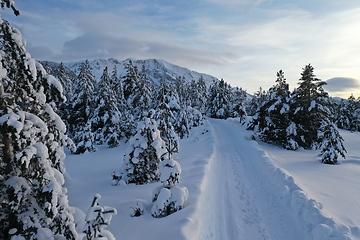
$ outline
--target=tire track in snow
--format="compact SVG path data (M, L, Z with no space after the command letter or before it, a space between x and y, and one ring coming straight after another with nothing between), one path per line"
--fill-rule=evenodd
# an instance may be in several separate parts
M265 187L270 183L260 174L256 174L260 172L252 162L258 157L256 151L251 151L253 148L249 141L244 138L236 125L231 124L229 121L210 119L213 130L215 144L213 158L210 163L209 168L206 198L207 204L203 211L206 220L208 225L203 227L202 239L302 239L306 239L302 229L292 214L289 213L284 205Z

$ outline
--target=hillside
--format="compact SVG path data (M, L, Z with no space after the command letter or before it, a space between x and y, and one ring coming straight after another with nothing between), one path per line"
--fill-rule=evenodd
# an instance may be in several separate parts
M284 150L274 146L251 140L252 132L248 131L235 119L221 120L209 119L204 125L193 129L189 138L181 140L180 153L173 156L181 165L183 170L180 185L185 186L189 189L189 198L184 209L164 218L153 218L150 213L151 205L151 192L159 184L111 186L111 172L120 168L127 143L123 143L119 148L109 149L100 146L96 153L80 155L67 155L66 164L69 175L67 183L70 204L86 212L95 193L102 194L101 203L116 208L118 212L107 229L111 231L117 239L195 239L199 240L212 239L275 239L279 240L292 239L360 239L360 220L358 215L359 209L357 202L360 196L356 189L359 183L359 150L355 144L360 134L341 131L346 141L353 144L348 144L348 159L337 165L325 165L318 161L318 151L311 150L293 151ZM137 202L145 205L145 214L139 217L131 217L130 213Z
M193 80L197 81L202 75L208 88L214 81L220 80L210 75L193 71L189 69L172 64L163 60L155 59L139 60L131 59L134 65L140 70L145 66L146 72L148 77L156 84L160 79L165 79L170 82L175 80L178 77L184 77L186 82L190 82ZM94 76L99 80L101 76L105 67L109 67L108 68L110 72L116 65L119 75L125 75L125 67L130 59L122 60L124 61L117 60L113 58L107 59L96 59L89 62L92 69ZM81 64L85 61L80 61L78 62L67 62L63 63L66 68L76 74ZM58 67L60 63L45 61L41 62L45 65L46 64L54 71Z

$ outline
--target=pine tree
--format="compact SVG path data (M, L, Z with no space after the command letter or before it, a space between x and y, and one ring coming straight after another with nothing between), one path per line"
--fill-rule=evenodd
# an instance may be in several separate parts
M25 42L17 29L10 27L7 22L1 20L0 48L2 52L0 68L0 137L1 154L0 169L0 184L1 188L0 201L0 238L21 237L28 239L37 239L52 238L56 235L71 239L77 238L73 216L73 211L68 204L63 174L65 170L63 163L65 156L63 150L66 140L65 127L61 120L53 110L48 98L48 90L55 91L58 84L57 80L47 74L44 68L32 58L25 48ZM40 84L45 82L55 88L49 88ZM61 88L58 88L56 95L61 96Z
M152 100L150 86L150 81L146 74L146 70L144 65L143 64L141 72L139 74L139 78L131 96L132 97L128 99L129 106L134 110L132 110L135 116L137 117L142 115L142 113L149 110L152 104Z
M189 119L188 114L186 110L182 108L179 112L174 123L174 129L181 139L185 137L189 137L191 125L189 123Z
M337 117L335 118L337 119L336 121L337 127L343 129L350 130L351 114L351 112L348 112L347 105L348 107L348 102L343 99L341 99L341 101L338 107L338 111L336 113Z
M309 63L303 70L299 88L295 92L292 99L293 101L293 121L297 126L297 135L295 140L299 146L306 148L321 148L322 162L336 164L339 153L344 158L346 150L343 145L343 139L337 129L336 125L334 124L330 109L330 100L328 94L323 88L326 83L315 77L314 72L313 74L314 69Z
M66 73L66 71L65 67L62 62L61 62L57 69L56 68L55 74L54 76L59 80L62 85L64 89L64 94L69 101L72 97L73 85L71 77Z
M231 94L230 89L231 87L222 79L221 78L220 82L216 82L211 86L209 91L208 108L207 113L210 117L215 118L225 119L229 117L230 115L230 104Z
M345 148L343 144L344 139L342 137L338 131L337 128L334 123L324 120L322 123L320 127L319 136L318 136L321 140L320 148L321 150L321 161L326 164L336 164L339 155L345 158L346 149Z
M160 136L164 141L166 146L166 150L168 155L168 158L171 158L171 156L179 151L179 137L175 130L173 126L173 122L175 121L175 118L169 106L164 102L157 107L154 117L158 125L158 128L160 132Z
M234 88L232 93L231 96L230 116L233 117L239 117L240 123L244 122L246 118L247 114L245 105L245 101L247 97L247 95L245 91L240 88L236 87L237 88Z
M137 88L139 80L139 75L137 66L134 66L131 60L129 60L129 63L125 65L126 74L122 80L123 84L124 98L126 102L127 100L129 106L132 106L133 95L136 93L135 89Z
M353 95L351 95L348 99L348 103L346 109L347 114L349 121L349 126L348 130L353 131L359 131L360 129L360 120L359 115L360 101L357 101Z
M73 140L76 146L82 146L74 153L84 153L86 150L90 152L95 151L93 134L92 136L91 131L91 127L90 120L94 110L94 87L96 82L91 69L89 62L86 60L80 67L78 76L74 83L74 92L73 96L71 100L71 109L69 123L70 132Z
M261 139L266 142L275 144L281 146L285 148L289 148L288 142L289 142L291 138L288 134L288 129L287 129L290 124L290 120L289 113L290 112L289 101L290 95L289 88L284 75L284 73L281 69L277 74L276 85L270 88L267 94L265 99L255 115L249 124L248 129L257 130L260 134Z
M83 232L84 232L86 236L86 240L101 239L115 239L112 233L104 229L110 224L111 218L112 220L112 215L116 215L117 213L116 209L111 207L105 206L104 207L100 206L98 202L102 195L96 194L89 209L85 218L86 223L85 224Z
M293 121L297 126L297 141L300 146L306 149L313 148L317 148L319 143L318 134L323 118L329 118L330 111L327 106L329 98L327 93L324 90L322 86L327 84L314 76L314 68L308 63L303 69L298 87L292 96L291 105L293 117Z
M161 138L156 122L153 118L154 110L150 110L148 115L143 118L143 120L138 123L138 129L136 135L130 138L126 155L124 157L124 162L122 168L122 178L126 183L145 184L160 180L159 179L159 164L165 154L166 154L165 143Z
M120 140L120 113L117 107L115 95L114 91L112 89L112 82L110 76L109 76L107 67L106 66L97 87L95 97L95 101L96 107L92 115L91 122L92 131L94 132L95 143L100 144L107 143L110 147L114 147L118 145Z

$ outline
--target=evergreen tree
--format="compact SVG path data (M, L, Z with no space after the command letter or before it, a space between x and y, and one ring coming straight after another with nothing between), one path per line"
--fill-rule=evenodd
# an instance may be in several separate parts
M132 96L132 98L128 100L129 104L129 106L134 110L132 110L135 116L141 116L143 112L147 111L149 110L151 105L152 105L152 100L150 86L150 81L146 74L146 70L144 65L143 64L141 72L139 74L139 78L131 96Z
M94 87L96 82L91 69L89 62L86 60L80 67L78 76L74 83L74 92L73 96L71 100L71 109L69 122L70 132L74 142L76 146L82 146L74 153L84 153L87 149L87 151L91 152L95 151L93 134L92 136L91 131L91 127L90 120L94 110Z
M250 123L249 122L248 129L257 130L260 134L261 139L267 142L276 144L285 148L289 148L289 143L288 143L291 138L288 134L287 128L290 124L289 111L290 113L289 100L290 94L288 85L284 76L284 73L281 69L277 74L276 85L269 89L267 96L260 107Z
M91 123L92 130L94 133L95 143L100 144L107 143L110 147L114 147L119 144L120 136L120 113L117 107L115 95L111 87L112 83L110 76L109 77L107 66L104 70L98 85L95 96L95 101L96 107L92 116Z
M114 95L116 100L117 108L118 108L120 112L125 109L125 104L124 93L123 84L120 77L118 75L117 67L115 64L114 67L111 73L110 80L111 81L110 88Z
M202 75L197 82L196 87L198 96L197 107L196 109L200 111L202 115L205 115L206 113L207 92L207 89L205 81Z
M351 112L348 112L347 105L348 107L348 102L343 99L341 99L341 101L338 107L338 110L336 114L337 115L336 120L337 127L343 129L350 130L351 114Z
M231 93L230 89L231 87L222 79L221 78L220 82L216 82L211 86L209 91L208 108L207 112L210 117L215 118L225 119L229 117L230 115L230 105Z
M356 100L354 96L352 94L348 99L348 104L346 108L347 115L349 119L349 126L348 130L355 131L359 131L360 129L360 122L359 113L360 105L360 101Z
M111 233L103 228L107 227L109 225L112 218L112 215L116 215L117 213L116 209L111 207L105 206L104 207L100 206L98 202L102 195L96 194L89 209L85 218L86 223L85 224L83 232L84 232L86 236L86 240L101 239L105 238L106 239L115 239L112 233Z
M240 122L244 122L246 119L247 114L245 105L245 101L247 97L247 95L245 91L240 88L237 87L233 89L231 101L230 112L230 116L233 117L239 117Z
M73 211L68 204L63 174L65 170L63 163L65 156L63 149L66 141L65 126L59 117L52 109L47 90L56 91L56 87L60 85L57 80L47 74L44 68L32 58L25 48L25 42L17 29L13 28L5 21L1 20L0 47L2 52L0 68L0 149L0 184L1 188L0 201L0 238L8 239L12 237L17 238L22 237L26 239L37 239L52 238L56 235L71 239L77 238L73 216ZM40 85L46 81L51 88ZM61 86L55 95L61 96Z
M64 94L69 101L72 97L73 85L71 77L66 73L66 71L65 67L62 62L61 62L55 72L55 77L59 80L62 85L64 89Z
M249 116L254 116L256 113L259 107L262 105L266 98L267 94L265 90L264 90L260 87L259 89L254 95L249 102L247 106L246 111Z
M168 158L172 158L171 157L174 153L178 153L179 149L179 137L175 131L174 126L173 128L173 123L175 120L175 118L169 106L164 102L160 104L156 110L154 117L158 125L158 128L160 132L160 136L164 141L166 146L166 150L168 154Z
M189 137L191 125L189 123L189 118L186 109L181 109L178 114L174 123L174 129L181 139L185 137Z
M126 183L145 184L160 180L159 179L159 164L165 154L166 154L165 143L161 138L156 122L153 118L154 110L150 110L148 115L143 118L143 120L138 123L138 129L136 135L130 138L126 155L124 157L124 162L122 168L122 178Z
M139 80L139 75L137 66L134 66L131 60L129 60L129 63L125 65L126 74L123 79L123 84L124 98L128 105L131 106L132 106L132 100L134 99L133 95L136 93L135 89L137 88Z
M323 87L326 83L315 77L314 72L314 68L308 63L303 69L298 87L292 96L291 103L292 113L294 117L293 121L297 126L297 140L298 144L306 149L313 148L317 148L319 143L318 134L318 130L319 130L323 119L329 119L330 111L328 107L329 99L327 92L324 91Z
M322 123L320 127L319 137L321 140L320 148L321 150L321 161L326 164L336 164L339 155L345 158L346 149L345 148L343 144L344 139L342 137L338 131L337 128L334 123L330 122L329 121L325 119Z

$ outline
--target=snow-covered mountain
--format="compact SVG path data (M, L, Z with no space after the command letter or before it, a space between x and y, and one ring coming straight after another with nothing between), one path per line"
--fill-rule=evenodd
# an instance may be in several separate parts
M215 81L220 80L210 75L193 71L189 69L172 64L163 60L156 59L138 60L133 59L119 60L112 58L107 59L96 59L89 62L94 74L98 80L102 74L105 67L109 67L108 68L111 72L115 65L117 66L117 70L120 75L126 74L125 66L131 60L133 64L138 67L139 71L140 71L144 65L149 78L155 83L164 78L168 81L174 81L178 77L184 77L186 82L190 82L193 80L197 81L202 75L205 81L207 86L209 86ZM79 61L77 62L69 62L63 63L68 69L74 71L72 72L77 72L79 68L84 61ZM56 69L59 63L49 62L42 62L47 63L50 68Z

